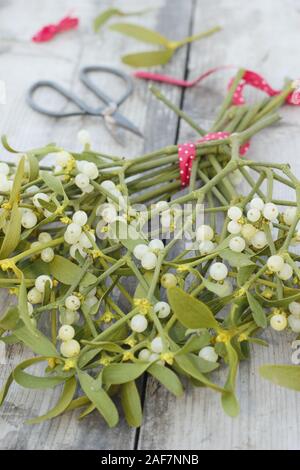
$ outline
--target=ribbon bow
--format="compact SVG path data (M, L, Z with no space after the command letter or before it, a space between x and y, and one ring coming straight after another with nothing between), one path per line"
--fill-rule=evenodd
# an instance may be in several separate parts
M79 19L75 17L67 16L55 24L50 24L45 26L35 34L32 38L32 42L47 42L51 40L54 36L62 32L77 28L79 23Z

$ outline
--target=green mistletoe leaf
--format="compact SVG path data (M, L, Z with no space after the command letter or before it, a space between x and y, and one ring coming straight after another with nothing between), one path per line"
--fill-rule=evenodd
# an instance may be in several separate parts
M259 370L261 376L276 385L300 392L300 367L297 365L290 365L292 366L284 365L262 365Z
M215 318L207 305L176 287L168 289L168 299L174 313L180 322L187 328L195 329L202 328L210 328L217 329L219 328L219 324Z

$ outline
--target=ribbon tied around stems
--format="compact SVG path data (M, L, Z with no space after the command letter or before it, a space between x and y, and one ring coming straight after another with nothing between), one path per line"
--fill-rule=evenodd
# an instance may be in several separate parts
M264 78L259 74L255 72L249 70L245 70L242 78L234 93L232 101L232 105L241 105L245 104L245 100L243 94L244 89L246 85L249 85L260 90L264 92L271 97L281 94L281 90L276 90L270 86ZM296 80L294 83L295 90L288 95L286 99L286 103L292 105L300 105L300 81ZM231 79L229 83L228 88L232 85L233 79Z
M245 86L248 85L256 88L264 92L268 95L272 97L280 94L281 90L276 90L270 86L264 78L259 74L249 70L245 70L244 74L233 95L232 104L237 106L245 104L245 100L243 94ZM193 161L196 156L196 143L188 142L183 144L178 144L178 153L180 172L181 184L183 188L189 184ZM195 85L205 78L221 69L231 67L229 66L212 68L193 81L178 80L173 77L145 72L137 72L134 76L148 80L152 80L183 87L190 87ZM300 105L300 80L294 81L294 91L287 96L286 103L292 105ZM213 140L223 140L231 135L227 132L215 132L207 134L196 142L197 143ZM250 146L250 142L245 142L240 149L240 155L245 155ZM231 79L228 86L230 88L234 79Z
M222 140L228 138L231 134L228 132L212 132L214 133L209 133L204 136L195 143L189 142L178 145L178 154L180 173L181 183L182 187L186 187L190 181L190 176L192 169L193 162L196 157L196 144L199 143L214 140ZM245 155L250 147L250 143L246 141L240 148L240 155Z
M35 34L32 38L32 42L47 42L53 39L53 37L62 32L68 31L77 28L80 20L76 17L72 17L69 15L60 20L57 24L50 24L45 26Z

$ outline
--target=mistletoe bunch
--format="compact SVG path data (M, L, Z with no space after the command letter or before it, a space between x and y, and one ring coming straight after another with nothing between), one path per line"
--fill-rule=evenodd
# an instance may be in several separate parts
M87 131L80 131L79 138L84 148L80 154L51 145L21 153L12 149L4 137L3 144L16 157L12 163L0 163L1 212L0 285L12 294L12 304L0 319L1 339L5 344L24 343L36 356L19 364L10 374L0 393L0 404L4 400L13 381L24 387L45 389L63 385L61 396L56 406L45 415L31 420L35 424L68 411L83 407L81 418L97 410L111 427L117 424L119 415L114 398L119 395L128 425L141 426L142 410L137 381L145 373L150 374L176 396L181 396L186 379L196 386L205 386L220 394L225 412L232 416L237 415L240 408L234 391L239 362L249 357L249 344L266 345L258 334L270 324L277 332L290 327L295 333L300 333L300 268L297 247L300 242L300 183L287 164L262 163L240 157L240 147L256 133L279 119L276 111L294 88L289 82L280 95L250 106L231 106L232 97L243 73L239 71L210 131L225 131L231 135L220 140L202 141L196 144L196 158L193 163L189 186L183 193L181 187L177 146L172 146L129 160L93 151ZM296 366L264 366L261 371L266 378L298 390ZM202 135L207 133L154 89L155 94ZM226 384L220 384L214 371L221 365L229 368ZM276 199L278 184L289 189L290 199ZM26 370L38 363L46 363L43 377ZM51 154L55 162L53 167L43 166L43 157Z

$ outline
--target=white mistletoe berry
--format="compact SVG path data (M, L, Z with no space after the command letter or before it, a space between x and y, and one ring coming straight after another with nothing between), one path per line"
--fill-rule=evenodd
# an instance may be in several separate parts
M65 167L71 162L73 158L71 154L65 151L62 151L55 154L55 162L56 166L59 166L63 168Z
M245 248L246 244L244 239L243 238L239 236L234 236L229 242L229 247L232 251L237 252L242 252Z
M257 229L251 224L244 224L242 227L241 232L242 236L248 241L249 241L253 238L257 231Z
M62 325L60 329L59 328L58 336L60 340L64 341L68 341L73 339L75 335L75 331L73 327L69 325Z
M102 210L101 215L105 222L108 223L112 223L116 221L117 219L117 211L115 207L111 204L110 204Z
M207 361L212 362L217 362L218 360L218 356L213 347L207 346L205 347L199 351L199 357Z
M149 246L146 244L139 244L135 246L133 252L134 256L139 260L141 260L144 255L150 251Z
M131 319L130 326L132 330L132 331L136 332L141 333L147 329L148 323L148 322L145 316L140 314L137 314Z
M295 301L294 301L290 303L288 307L291 314L297 317L298 318L300 318L300 303Z
M255 223L256 222L260 219L261 215L261 211L256 208L252 208L248 210L247 215L247 219L251 222Z
M213 279L217 281L221 281L225 279L226 278L228 274L228 270L225 264L221 262L217 262L213 264L212 264L209 271L210 275Z
M206 255L212 252L215 248L215 243L209 240L205 240L205 241L200 242L199 246L199 250L201 254L202 255Z
M262 211L265 205L263 200L259 197L254 197L250 202L250 207L257 210Z
M163 275L161 279L161 286L166 289L168 289L176 286L177 284L177 280L176 276L172 273L167 273Z
M68 225L66 230L64 236L65 241L70 244L74 244L78 242L81 234L82 232L82 227L74 222Z
M274 203L268 203L264 205L263 214L266 219L270 221L275 221L278 215L278 210Z
M60 350L62 355L67 358L72 358L78 356L80 352L80 345L76 340L72 339L73 340L65 341L61 344Z
M88 177L88 178L93 180L97 178L99 175L99 171L95 163L86 161L83 166L82 169L82 173Z
M236 234L240 233L242 229L242 225L235 221L232 220L228 223L227 228L228 232L232 234Z
M105 181L101 182L100 186L107 191L111 192L112 190L113 192L116 188L116 186L114 182L110 180L103 180Z
M154 253L150 252L148 252L144 254L141 259L141 264L143 268L147 270L151 270L155 268L157 263L157 257Z
M41 243L46 243L52 240L51 235L49 233L45 232L41 232L38 237L38 241Z
M46 248L41 251L41 258L43 262L49 263L53 260L55 255L54 250L50 247Z
M27 294L27 299L31 304L35 304L40 303L43 301L43 294L35 287L34 287L30 289Z
M280 314L276 314L271 317L270 324L273 330L274 329L276 331L282 331L286 329L288 324L287 317L286 319L285 315Z
M277 273L283 268L284 264L284 259L279 255L273 255L267 259L267 265L270 271Z
M29 229L34 227L37 223L37 217L35 213L31 210L26 210L23 214L22 216L21 223L24 228Z
M150 345L151 349L154 353L158 354L162 353L163 349L163 343L161 337L158 336L152 340Z
M227 214L230 219L234 221L238 221L243 216L242 211L239 207L235 206L233 206L229 208Z
M65 307L70 310L75 311L79 309L81 304L80 300L77 296L73 295L71 295L67 297L65 301Z
M254 248L259 249L260 249L264 248L267 244L267 239L265 233L262 231L257 231L253 237L250 241Z
M296 207L288 207L285 211L283 215L283 219L285 224L289 226L292 225L295 219L297 212L297 211Z
M138 357L141 361L145 362L149 362L151 353L148 349L144 348L146 349L143 349L139 352Z
M155 252L158 252L164 250L164 243L159 239L152 239L149 244L149 248Z
M50 288L52 288L53 284L51 279L49 276L45 275L41 275L37 277L35 281L35 286L38 291L44 294L46 283L48 283L50 284Z
M209 225L205 225L203 224L197 228L196 237L198 241L204 241L209 240L209 241L213 239L214 235L214 231Z
M83 173L78 173L75 178L75 182L76 186L82 190L84 190L89 187L89 181L90 181L88 176L87 175Z
M158 302L154 305L154 312L157 313L159 318L163 319L169 316L171 311L170 305L166 302L162 301Z
M293 332L298 333L300 333L300 318L297 317L293 315L290 315L288 318L288 323Z
M278 277L283 280L289 280L293 275L293 270L291 266L289 264L285 263L281 269L278 273Z
M79 210L73 214L72 220L76 225L83 226L87 223L88 217L85 211Z

